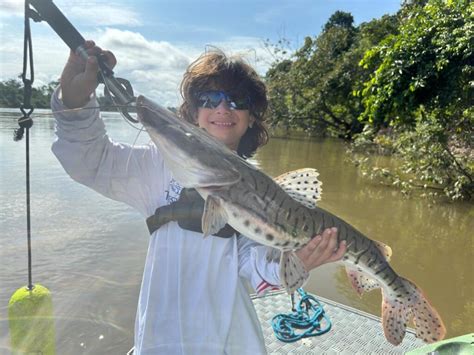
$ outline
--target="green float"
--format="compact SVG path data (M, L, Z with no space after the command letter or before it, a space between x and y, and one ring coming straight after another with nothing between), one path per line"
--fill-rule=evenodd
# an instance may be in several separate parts
M18 289L12 296L9 302L8 308L8 312L11 346L13 355L28 354L32 354L55 355L55 331L53 315L52 297L50 291L43 286L36 284L30 289L26 286Z

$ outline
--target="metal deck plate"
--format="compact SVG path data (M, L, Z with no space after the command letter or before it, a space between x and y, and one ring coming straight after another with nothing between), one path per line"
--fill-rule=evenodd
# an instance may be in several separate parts
M394 346L387 342L384 336L380 318L347 306L320 297L316 297L321 303L332 324L331 330L327 333L320 336L311 337L292 343L281 342L276 337L271 326L271 320L277 313L291 313L291 304L290 297L283 291L276 291L261 297L252 296L255 307L261 323L268 353L273 354L365 354L402 354L427 344L415 337L413 330L409 329L402 343L398 346Z

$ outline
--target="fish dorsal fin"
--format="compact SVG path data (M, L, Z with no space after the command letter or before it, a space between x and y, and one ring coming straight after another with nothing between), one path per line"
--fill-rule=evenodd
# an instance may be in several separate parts
M318 180L319 174L316 169L308 168L304 168L282 174L274 179L275 182L289 194L293 199L309 208L315 208L317 201L321 200L322 186L322 182Z
M392 255L392 249L387 245L379 241L374 240L374 244L375 243L377 247L385 258L386 261L390 261L390 259Z
M202 217L202 228L204 236L213 235L219 231L226 225L227 221L227 215L225 211L221 206L219 199L213 196L209 195L206 199Z

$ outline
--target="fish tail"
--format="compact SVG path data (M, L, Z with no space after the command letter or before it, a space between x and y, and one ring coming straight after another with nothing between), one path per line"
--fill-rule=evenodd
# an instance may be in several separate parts
M421 290L412 282L401 277L400 276L392 289L382 289L382 321L385 336L390 343L397 345L401 343L405 335L407 324L412 318L416 329L416 336L426 342L431 343L443 339L446 333L446 329L440 316Z

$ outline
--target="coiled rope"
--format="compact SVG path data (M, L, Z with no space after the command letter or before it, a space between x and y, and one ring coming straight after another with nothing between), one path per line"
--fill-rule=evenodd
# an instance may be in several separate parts
M276 315L272 320L272 327L276 336L280 341L287 342L294 342L307 337L322 335L330 330L332 325L330 320L319 301L312 295L308 294L300 287L297 291L300 296L300 299L295 308L293 308L293 313Z

